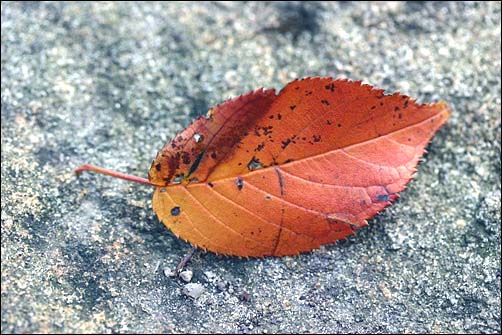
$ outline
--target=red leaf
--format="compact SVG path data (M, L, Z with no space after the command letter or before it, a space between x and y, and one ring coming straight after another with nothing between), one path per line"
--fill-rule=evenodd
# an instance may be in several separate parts
M246 256L287 255L309 250L345 237L366 224L366 219L371 218L398 197L397 193L405 188L426 145L434 133L447 119L449 110L446 104L417 105L408 97L400 94L384 95L382 91L360 83L326 78L313 78L295 81L286 86L277 97L270 91L259 90L229 101L211 110L209 118L200 118L160 151L150 170L150 181L159 186L154 195L153 204L159 218L177 235L205 249L224 254ZM181 179L180 186L172 182Z
M153 207L160 220L178 236L202 248L221 254L244 256L279 256L297 254L346 237L367 224L367 220L392 203L411 178L429 140L446 121L451 111L445 103L418 105L410 98L401 94L384 95L382 90L356 82L326 78L307 78L291 82L277 95L271 90L258 90L228 101L210 110L207 116L199 118L160 150L149 171L149 182L157 187L153 199Z

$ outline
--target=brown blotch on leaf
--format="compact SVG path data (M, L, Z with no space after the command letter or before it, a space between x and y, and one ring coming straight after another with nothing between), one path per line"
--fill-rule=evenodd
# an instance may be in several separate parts
M184 164L188 165L191 162L189 153L185 152L183 152L182 155L182 159Z

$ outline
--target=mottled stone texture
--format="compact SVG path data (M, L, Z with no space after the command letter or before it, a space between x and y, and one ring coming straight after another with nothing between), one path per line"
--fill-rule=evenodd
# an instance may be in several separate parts
M99 3L1 2L1 243L2 249L1 332L293 332L501 332L501 246L500 242L501 140L501 7L500 2L480 3L413 2L409 3ZM454 108L451 119L433 140L415 178L400 200L349 240L296 257L244 260L197 252L187 269L193 272L192 285L169 275L190 246L174 237L154 216L150 201L152 189L91 173L76 179L72 169L86 162L145 177L155 154L167 140L214 104L260 86L279 88L294 78L306 76L349 77L428 101L444 99Z

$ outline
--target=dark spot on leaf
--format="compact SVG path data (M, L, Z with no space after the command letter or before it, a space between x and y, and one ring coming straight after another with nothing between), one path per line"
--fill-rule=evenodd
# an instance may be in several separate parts
M211 158L216 159L217 156L215 152L211 153Z
M374 106L371 107L371 110L377 109L376 108L375 104Z
M281 144L282 149L284 149L288 146L291 141L292 140L288 138L287 140L283 141L281 141L282 145Z
M389 200L389 196L386 194L381 194L377 196L377 200L381 202L383 201L384 202L388 202Z
M188 176L189 176L194 172L195 172L199 165L203 156L204 156L204 151L197 156L197 157L195 161L191 166L189 169Z
M290 108L292 110L294 110L296 107L296 105L291 105Z
M274 115L270 115L269 118L269 119L273 119L274 117Z
M237 177L236 182L236 184L239 190L242 190L243 186L243 181L241 177Z
M394 111L396 111L400 110L400 109L397 105L394 109Z
M185 152L183 152L182 155L182 159L184 164L188 165L191 162L189 153Z
M409 100L405 101L403 108L407 108L409 103Z
M331 85L327 85L326 84L325 89L332 91L330 92L334 92L334 83L329 84Z
M380 102L380 106L383 106L385 104L382 102Z
M272 133L272 131L270 129L274 128L271 126L267 126L269 127L263 127L261 128L263 132L263 135L268 135Z
M253 156L253 157L248 164L248 168L251 172L252 171L263 168L263 166L259 160Z
M159 171L161 170L161 164L159 163L155 165L156 170Z
M282 118L282 116L279 112L277 115L278 120L281 120Z
M196 133L193 136L193 137L196 143L199 143L203 141L204 137L202 134Z
M321 100L321 103L325 105L330 105L330 103L326 100Z
M284 184L282 175L279 168L275 167L274 169L276 172L278 176L278 181L279 183L281 196L285 195L284 194Z
M254 151L256 152L257 151L261 151L265 146L265 142L263 142L259 144Z
M208 186L212 188L214 185L214 184L210 182L206 183L208 184Z
M178 216L180 214L181 210L179 206L175 206L177 207L173 207L171 210L171 215L174 216Z
M326 120L326 122L329 126L330 125L333 123L329 120Z
M313 141L315 142L319 142L321 140L321 136L319 135L313 135Z
M339 123L338 124L337 126L339 127L339 128L343 126Z

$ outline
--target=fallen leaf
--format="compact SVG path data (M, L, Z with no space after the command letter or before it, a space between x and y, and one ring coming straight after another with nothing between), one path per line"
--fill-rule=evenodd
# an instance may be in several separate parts
M307 78L290 82L277 96L274 90L260 89L227 101L211 109L205 116L201 116L160 150L151 167L148 180L86 165L76 171L91 170L125 179L154 185L153 208L159 219L177 236L201 248L220 254L253 257L294 255L345 238L367 224L367 220L392 203L414 174L416 166L433 134L446 122L451 109L443 102L419 105L407 96L397 93L385 95L383 90L356 82L326 78Z

